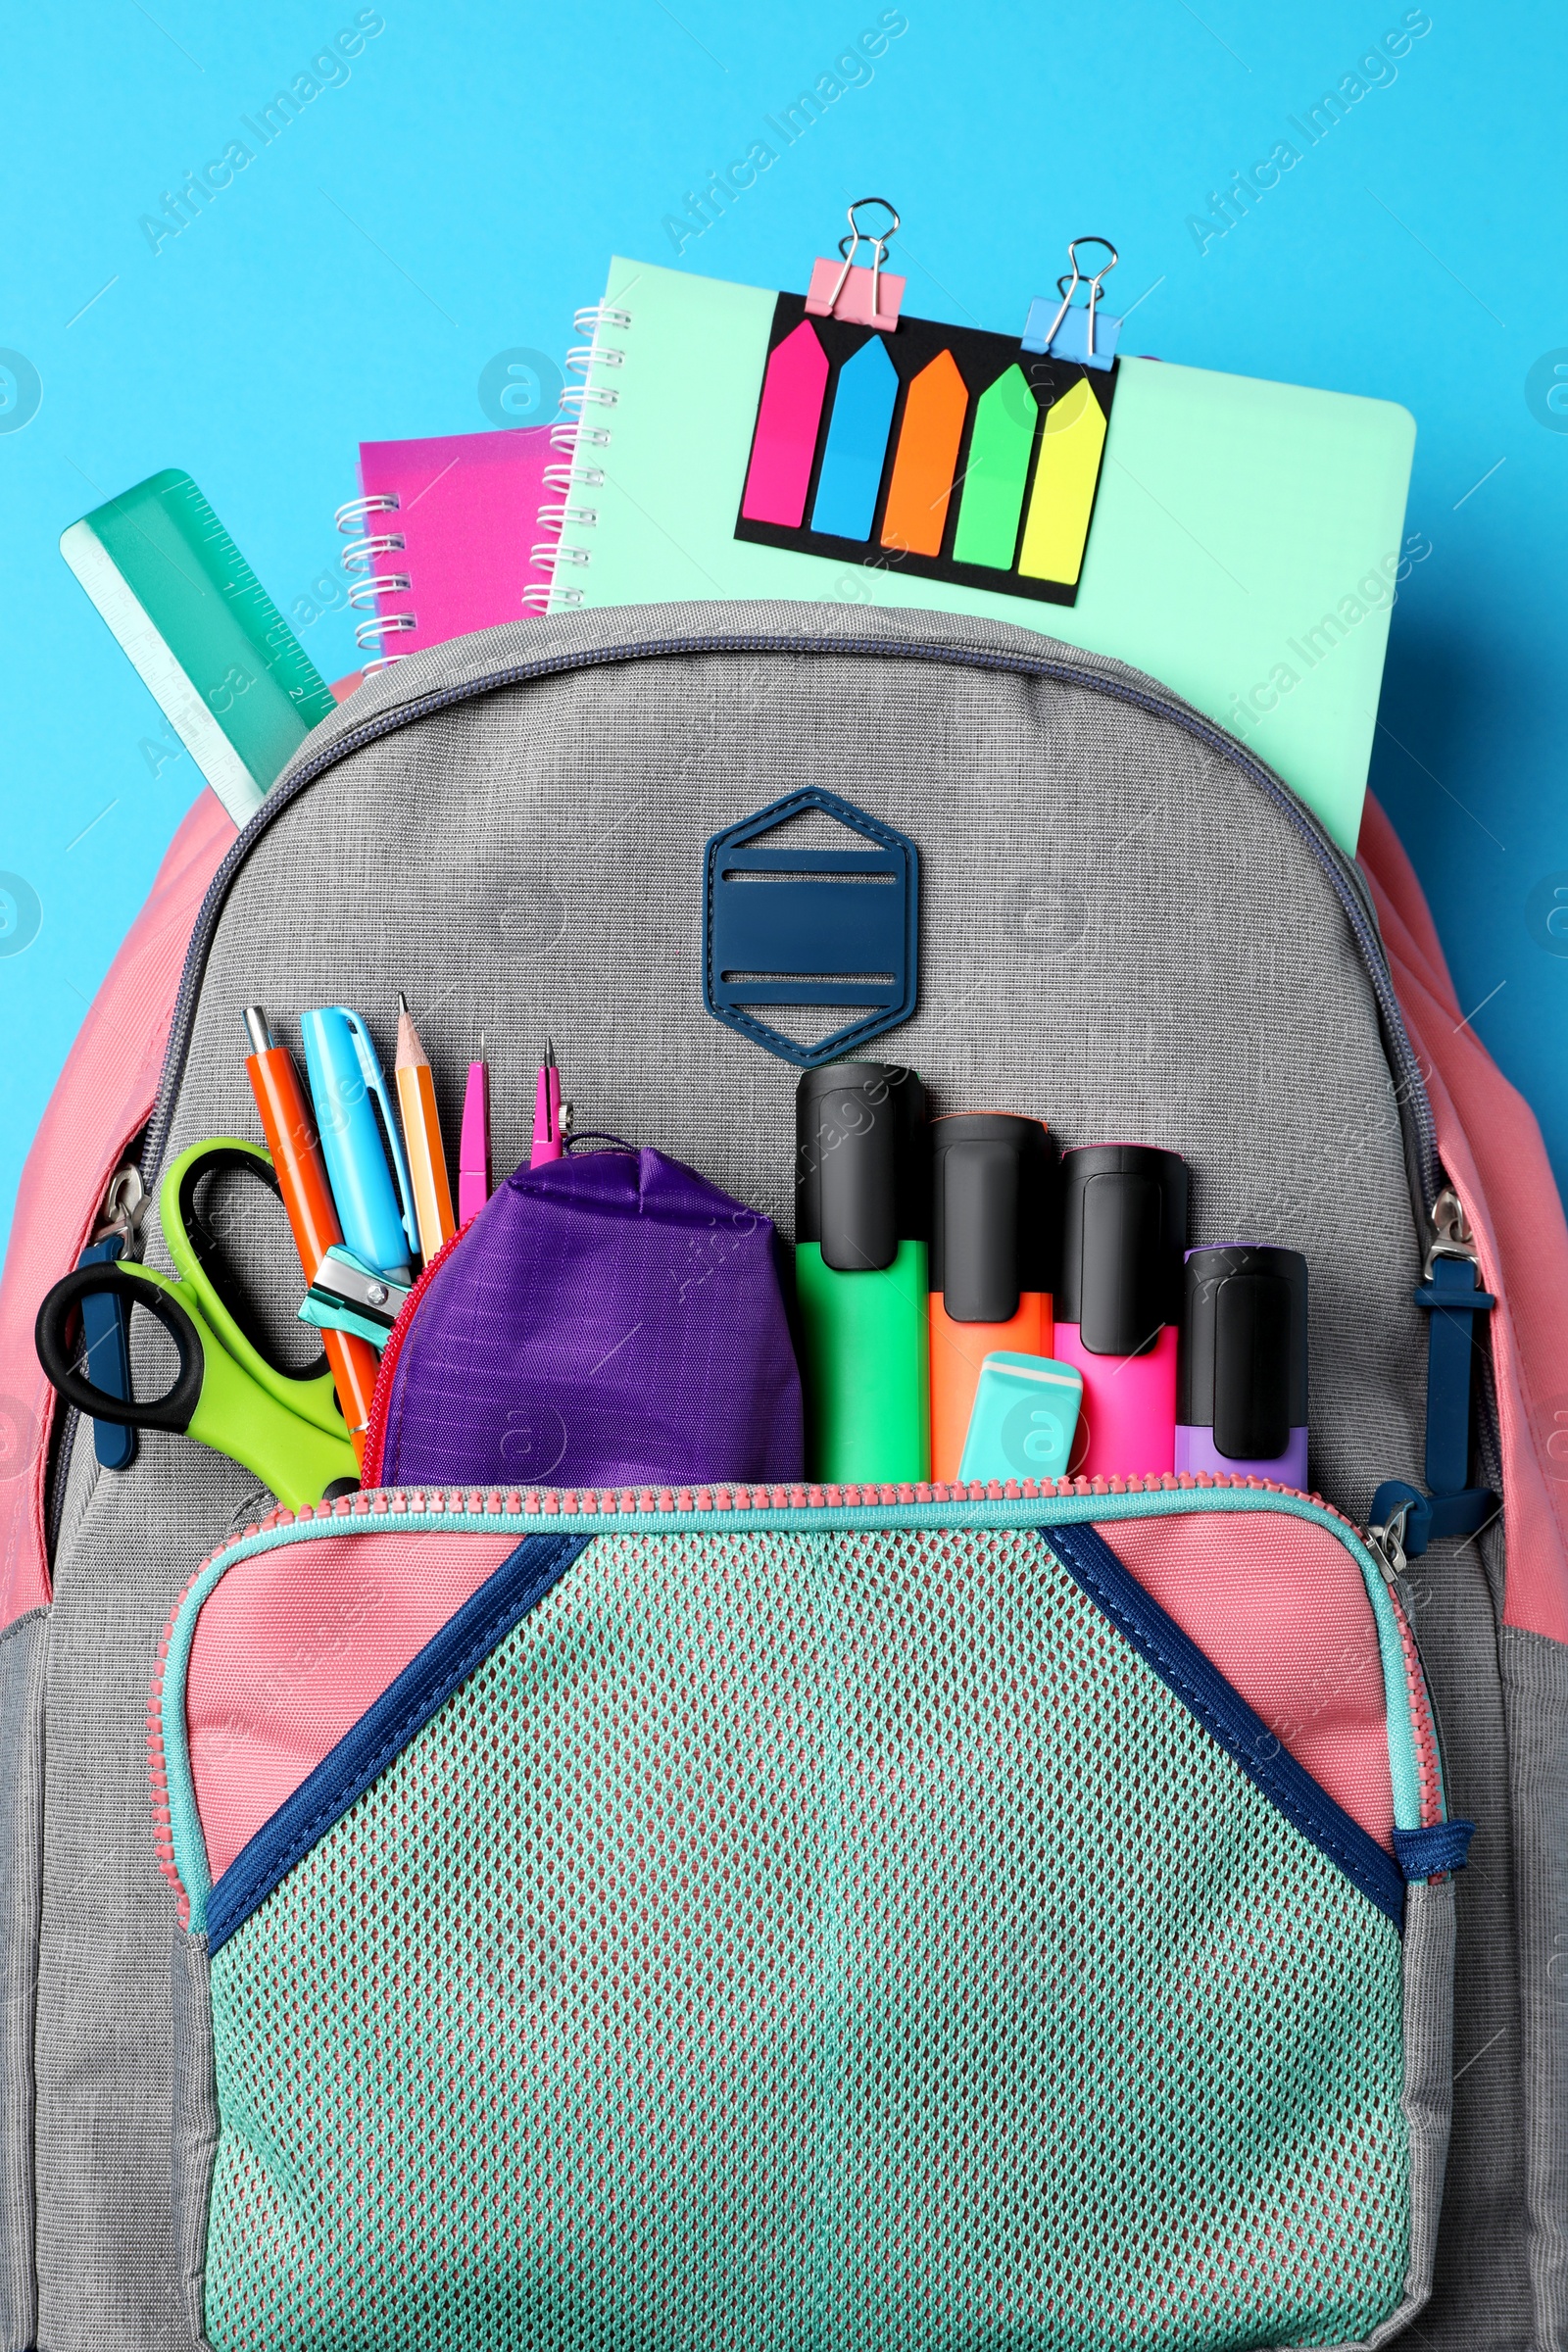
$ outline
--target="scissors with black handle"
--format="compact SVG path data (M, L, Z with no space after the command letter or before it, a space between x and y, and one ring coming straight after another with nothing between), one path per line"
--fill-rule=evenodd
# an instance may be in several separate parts
M268 1152L241 1139L219 1138L192 1146L172 1164L159 1191L159 1217L177 1280L130 1260L80 1266L54 1286L39 1308L34 1339L43 1370L62 1396L97 1421L185 1434L250 1468L287 1508L296 1509L358 1487L359 1468L325 1362L294 1374L273 1362L248 1325L244 1306L226 1286L220 1241L200 1212L197 1196L206 1177L241 1173L279 1192ZM114 1395L77 1367L76 1319L85 1302L108 1298L147 1309L174 1344L179 1365L171 1388L152 1400Z

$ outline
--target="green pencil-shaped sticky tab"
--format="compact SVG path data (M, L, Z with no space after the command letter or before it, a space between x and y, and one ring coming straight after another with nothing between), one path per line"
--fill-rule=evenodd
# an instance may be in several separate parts
M1014 364L984 393L978 404L964 478L954 559L1008 571L1012 566L1025 489L1039 413L1037 402L1020 367Z
M60 541L62 553L227 811L243 826L306 735L335 705L330 691L190 475L168 468L70 525Z

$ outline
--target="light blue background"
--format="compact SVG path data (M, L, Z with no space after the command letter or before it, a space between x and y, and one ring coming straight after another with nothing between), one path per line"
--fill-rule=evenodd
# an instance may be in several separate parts
M285 612L336 564L333 509L356 492L357 440L483 428L477 379L497 352L526 346L564 362L573 308L597 297L611 250L673 262L663 221L880 16L873 0L744 11L709 0L604 0L594 9L386 4L383 31L192 223L154 254L137 223L360 13L342 0L279 0L266 11L178 0L99 0L97 6L10 13L6 36L7 248L0 345L23 352L43 381L37 415L0 437L5 711L0 865L31 883L43 912L31 945L0 959L6 1076L0 1218L8 1218L24 1152L78 1022L199 781L187 755L151 763L162 718L57 553L66 523L163 466L190 469ZM1461 13L1434 0L1430 30L1248 215L1201 253L1187 223L1236 171L1261 159L1406 11L1368 0L1283 11L1268 0L956 7L907 0L907 30L680 258L684 268L770 286L795 286L840 232L845 202L873 188L901 205L911 310L1009 329L1055 277L1069 234L1109 232L1124 255L1111 308L1140 301L1126 346L1174 360L1400 400L1419 421L1408 526L1431 545L1398 597L1372 780L1417 861L1475 1027L1532 1102L1568 1176L1562 1047L1568 950L1544 925L1554 876L1568 889L1564 647L1568 437L1526 402L1531 365L1568 344L1559 122L1568 34L1543 8ZM342 606L300 632L327 678L358 663Z

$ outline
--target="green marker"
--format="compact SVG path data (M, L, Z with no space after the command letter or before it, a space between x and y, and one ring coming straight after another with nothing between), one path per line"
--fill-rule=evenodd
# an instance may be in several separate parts
M804 1073L797 1088L796 1282L804 1353L808 1476L825 1484L916 1484L930 1476L929 1342L929 1145L923 1087L914 1072L875 1062L851 1062Z
M238 825L249 820L306 734L334 708L334 697L193 480L183 471L168 468L68 527L60 550L217 795Z

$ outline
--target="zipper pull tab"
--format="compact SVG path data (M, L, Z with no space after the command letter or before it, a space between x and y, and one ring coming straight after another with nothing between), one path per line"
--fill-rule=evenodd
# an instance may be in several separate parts
M1461 1201L1451 1187L1445 1187L1429 1211L1433 1237L1427 1248L1423 1267L1423 1282L1430 1282L1434 1260L1443 1255L1476 1262L1479 1254Z
M151 1202L138 1169L128 1162L116 1172L109 1182L91 1238L93 1246L118 1235L122 1240L121 1259L134 1259L140 1254L140 1227Z
M1410 1506L1406 1503L1398 1506L1386 1521L1373 1525L1367 1530L1365 1542L1388 1585L1395 1590L1407 1564L1403 1536Z

